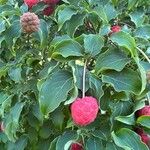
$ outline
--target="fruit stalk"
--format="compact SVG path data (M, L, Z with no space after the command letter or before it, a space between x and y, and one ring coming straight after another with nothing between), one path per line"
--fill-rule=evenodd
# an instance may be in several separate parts
M85 60L83 72L83 80L82 87L83 85L82 92L82 98L86 97L85 96L85 88L86 84L85 86L86 78L86 70L87 60Z

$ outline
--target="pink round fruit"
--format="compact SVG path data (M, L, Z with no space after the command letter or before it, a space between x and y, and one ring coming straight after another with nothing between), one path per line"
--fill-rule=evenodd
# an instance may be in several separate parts
M43 14L47 16L48 16L52 15L54 11L54 7L53 6L49 6L47 7L43 10Z
M98 103L96 99L92 97L86 97L82 98L78 98L72 103L71 108L71 115L73 119L73 120L76 125L85 126L93 122L96 118L98 113L99 107Z
M24 3L27 4L30 9L40 1L38 0L24 0Z
M146 144L147 144L147 146L150 141L150 136L148 134L144 133L143 129L136 129L136 133L140 136L142 141Z
M82 145L77 143L73 143L71 146L71 150L83 150Z
M121 31L121 27L117 25L113 26L111 28L111 33L115 33Z
M136 116L138 117L143 116L150 116L150 106L148 105L146 105L146 106L136 112Z

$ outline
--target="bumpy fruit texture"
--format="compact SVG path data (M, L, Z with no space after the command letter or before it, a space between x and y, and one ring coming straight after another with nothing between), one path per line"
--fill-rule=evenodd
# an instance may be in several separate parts
M85 97L83 98L78 98L72 103L71 108L71 115L75 124L81 126L85 126L93 122L96 118L98 113L99 107L98 103L96 99L92 97Z
M49 6L47 7L43 10L43 14L47 16L51 16L49 15L53 14L54 10L54 7L53 6Z
M150 106L148 105L144 107L136 112L136 116L138 117L143 116L150 116Z
M145 133L144 133L143 129L138 129L137 128L136 133L140 135L138 136L140 136L142 141L146 144L148 145L150 142L150 136Z
M30 33L38 31L40 23L40 21L37 15L33 13L28 12L26 13L25 13L21 16L20 21L22 28L25 33Z
M60 0L42 0L47 4L53 4L53 5L57 4Z
M82 145L76 144L78 143L73 143L71 146L71 150L83 150Z
M121 31L121 27L117 25L113 26L111 28L111 33L115 33Z
M40 1L38 0L24 0L24 3L27 4L30 9Z

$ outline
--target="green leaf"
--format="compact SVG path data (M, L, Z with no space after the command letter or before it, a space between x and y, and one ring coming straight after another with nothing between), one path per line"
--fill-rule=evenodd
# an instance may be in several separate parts
M64 117L63 111L59 108L55 110L51 115L51 119L55 127L59 129L60 130L62 130L65 116Z
M48 26L45 20L41 19L40 22L40 27L37 33L34 34L38 34L39 38L38 40L39 40L41 44L40 45L41 48L45 48L47 45L48 40L47 42L49 31Z
M50 146L48 150L56 150L56 147L57 141L59 137L56 137L50 144Z
M47 5L45 5L44 1L40 1L39 0L38 5L34 5L32 8L32 12L36 14L38 14L38 13L43 11L45 7L46 9Z
M114 87L116 91L120 92L123 91L127 91L131 92L135 94L139 94L139 93L141 90L141 81L138 74L134 71L133 71L130 69L125 69L120 72L112 71L108 71L104 73L103 74L102 78L103 82L109 83Z
M150 116L142 116L138 117L138 118L136 122L136 123L141 125L142 126L150 129Z
M5 109L9 108L11 105L11 100L13 95L9 95L3 92L0 92L0 106L1 104L0 111L0 116L4 117L4 115Z
M21 34L21 30L20 21L18 20L16 21L14 21L12 25L6 30L5 31L5 40L8 45L8 46L11 50L12 47L15 43L17 39L18 38L19 38Z
M120 147L124 148L122 149L131 150L148 150L148 147L143 143L138 135L134 132L129 129L125 128L120 129L117 133L116 131L116 133L112 132L112 136L115 143L117 145Z
M96 64L95 69L98 75L101 71L103 71L108 69L117 70L115 71L120 71L124 68L126 64L130 62L130 58L127 57L127 55L125 55L125 53L119 50L115 49L113 49L109 50L111 49L107 50L104 54L103 52L101 55L100 54L96 61Z
M90 56L88 57L93 57L100 53L102 48L104 45L104 41L102 37L98 35L90 34L88 35L84 35L84 43L85 53L86 53Z
M65 34L66 35L59 36L55 36L51 43L52 46L54 47L60 43L64 41L71 40L71 38L69 36Z
M103 84L101 80L93 74L90 73L89 76L89 90L90 94L99 100L100 100L100 99L103 95L104 93L102 88Z
M0 20L0 35L4 30L5 32L6 27L5 29L5 21L1 19Z
M108 132L109 132L108 128L104 130L101 129L93 131L92 134L94 136L97 138L99 138L99 139L107 141L108 139Z
M67 98L68 93L73 87L73 78L71 73L67 71L62 71L64 70L56 72L49 76L49 77L43 84L39 92L39 100L41 112L45 115L47 115L51 112L55 110L60 104L62 102L66 100Z
M75 16L74 14L70 20L66 22L66 26L67 34L72 37L73 37L75 33L78 28L79 27L84 24L84 20L86 16L86 14L76 14Z
M138 1L139 0L128 0L128 8L129 10L136 6L136 5Z
M19 103L19 102L15 104L16 105L12 107L10 111L5 117L4 123L5 129L5 133L9 139L9 140L14 142L17 138L16 133L19 127L19 120L21 113L22 110L24 106L24 103Z
M0 35L0 49L1 47L1 43L5 40L4 36Z
M8 139L5 133L3 132L1 132L0 135L0 142L3 143L1 142L5 143L9 140Z
M134 57L138 56L136 48L136 44L134 38L130 35L129 34L122 31L120 32L119 32L112 34L110 38L111 38L112 42L115 42L116 43L120 46L126 49L130 52L132 57Z
M78 11L72 7L70 6L71 7L66 7L62 10L59 10L58 13L58 23L59 29L57 30L60 30L66 21L70 20L73 15L77 14Z
M134 35L137 37L142 38L147 40L150 39L150 25L144 25L140 27L135 30Z
M115 144L111 142L110 142L106 144L106 150L125 150L119 147Z
M28 140L28 138L24 136L21 136L15 143L11 142L8 144L8 150L24 150L26 148Z
M74 67L75 67L75 71L74 74L76 78L76 83L75 83L78 89L80 89L82 92L83 89L82 88L83 84L82 86L83 75L83 71L84 67L76 64ZM85 86L85 90L86 92L89 88L89 72L88 69L86 73L85 85L86 87Z
M139 9L135 11L130 13L129 15L131 19L131 21L135 23L136 27L139 27L143 24L144 20L144 11L143 10L139 10Z
M115 18L117 16L117 12L116 11L111 3L107 3L105 6L99 5L97 7L96 6L94 10L97 14L102 20L103 22L107 24L110 20Z
M116 102L115 104L115 101L112 105L111 103L110 106L112 110L112 116L111 114L112 119L116 117L123 116L125 116L131 114L132 109L133 107L133 103L130 101L120 101Z
M109 22L112 18L113 20L117 15L117 13L115 9L111 3L107 3L104 8L104 10L107 16ZM110 12L111 12L111 13L110 14Z
M50 137L50 135L52 135L54 131L52 129L53 126L52 126L51 122L45 122L41 128L40 128L39 132L39 136L44 139L46 139Z
M104 24L99 30L99 34L103 36L106 35L108 35L109 34L111 30L110 29L110 25L108 24Z
M74 85L74 88L70 91L69 95L69 99L67 99L67 100L64 104L64 105L68 105L72 103L74 101L75 101L78 96L78 90L77 86Z
M119 0L111 0L113 4L113 5L117 5Z
M136 120L135 116L135 112L140 109L144 107L145 105L145 101L139 101L135 102L135 104L133 110L134 110L130 115L126 116L118 116L115 118L116 120L129 125L135 125L135 118Z
M71 104L78 96L78 89L76 85L77 84L77 80L76 75L75 76L76 71L75 67L76 65L74 61L70 61L68 65L71 67L73 75L74 82L74 86L72 90L71 90L69 94L69 98L67 100L64 104L65 105Z
M141 65L140 61L138 57L134 58L134 59L138 67L140 74L142 84L141 88L141 92L139 93L142 93L146 88L147 81L146 76L146 72L142 65Z
M91 138L87 140L86 145L86 150L104 150L104 147L101 140L95 138Z
M77 137L77 135L75 131L67 131L69 132L65 132L58 140L56 146L56 150L60 150L64 149L65 145L68 141L75 140Z
M77 42L72 40L64 40L66 41L62 41L62 42L57 44L54 49L54 51L52 55L53 58L60 61L67 61L66 58L67 58L74 59L72 58L76 59L76 57L80 57L83 56L82 53L82 49L83 49L81 45ZM64 57L60 59L61 58L58 56Z
M104 6L98 6L100 7L96 7L94 10L99 17L101 20L102 18L102 21L106 24L108 24L108 19L103 7Z
M8 73L11 79L17 83L21 82L22 81L22 77L21 74L22 70L21 66L17 66L19 67L12 67L9 71Z

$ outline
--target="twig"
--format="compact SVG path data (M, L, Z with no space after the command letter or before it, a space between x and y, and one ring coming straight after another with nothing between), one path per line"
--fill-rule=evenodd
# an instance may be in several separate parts
M82 86L83 84L82 94L82 98L86 97L85 96L85 89L86 75L86 70L87 60L85 60L83 74L83 81Z

